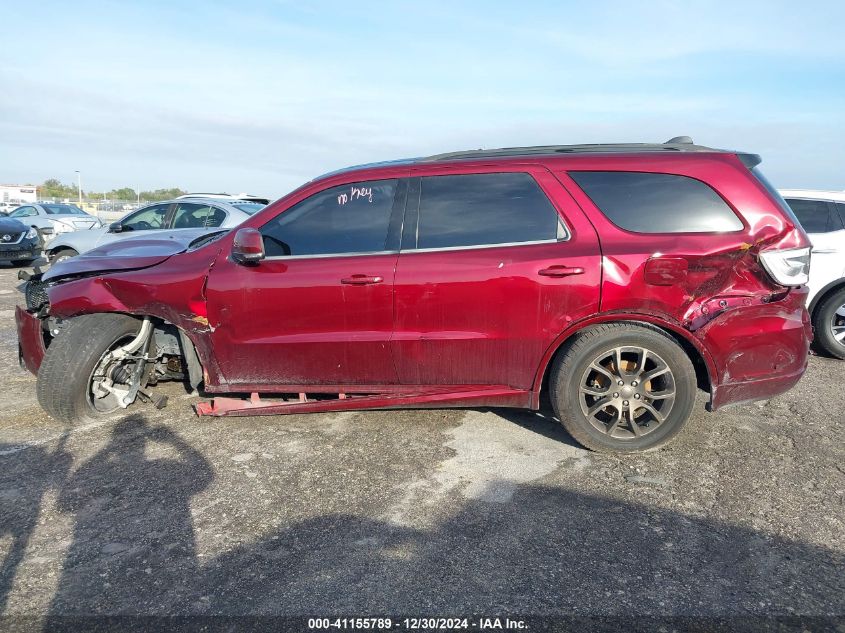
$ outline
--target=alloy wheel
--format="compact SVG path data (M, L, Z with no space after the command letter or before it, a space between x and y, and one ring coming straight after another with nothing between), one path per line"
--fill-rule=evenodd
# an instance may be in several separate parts
M839 343L845 346L845 304L843 304L835 311L830 325L833 338Z
M666 421L674 405L676 393L675 379L670 366L658 355L649 349L633 346L622 346L607 350L593 360L583 374L579 386L579 400L582 412L595 429L617 439L636 439L653 432Z

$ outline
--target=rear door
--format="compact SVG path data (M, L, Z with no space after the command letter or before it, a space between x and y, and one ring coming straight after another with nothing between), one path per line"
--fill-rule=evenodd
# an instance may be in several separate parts
M562 187L547 170L535 166L481 167L465 172L427 166L413 169L395 283L395 318L393 349L400 383L414 385L496 385L530 389L544 353L569 323L597 311L600 291L600 252L595 231Z

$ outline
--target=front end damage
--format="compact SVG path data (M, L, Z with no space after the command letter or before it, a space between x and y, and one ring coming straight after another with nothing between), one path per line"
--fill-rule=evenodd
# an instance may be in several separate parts
M51 345L75 317L94 314L126 315L138 321L133 335L105 353L92 374L90 389L94 404L108 401L124 409L137 399L163 407L167 398L151 396L145 389L162 381L183 381L195 389L205 378L201 354L208 353L209 346L204 336L209 328L192 310L204 312L204 283L218 251L207 249L204 253L188 252L178 266L161 266L173 253L161 252L150 255L149 250L141 257L110 258L100 257L98 265L92 265L93 258L80 257L69 265L57 265L45 272L37 269L35 274L20 273L24 283L20 288L26 297L26 308L18 307L16 311L20 365L37 375ZM184 252L176 245L168 244L178 252ZM203 349L198 351L194 341L198 341Z

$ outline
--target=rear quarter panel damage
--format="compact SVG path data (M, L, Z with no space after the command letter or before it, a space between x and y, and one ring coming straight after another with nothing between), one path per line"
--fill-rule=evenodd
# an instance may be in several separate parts
M642 234L629 232L612 223L566 173L574 168L572 163L557 175L600 233L602 253L602 314L650 315L651 322L661 322L695 342L708 363L715 407L743 396L743 389L732 390L730 397L717 398L721 386L780 376L787 380L804 372L809 341L807 316L802 304L807 289L787 289L774 283L759 262L760 251L769 248L796 248L810 245L804 233L784 214L762 185L734 155L724 154L675 160L668 171L703 181L715 190L743 221L743 230L727 233ZM573 164L576 170L628 170L630 162L586 158ZM636 171L667 172L665 161L644 157Z

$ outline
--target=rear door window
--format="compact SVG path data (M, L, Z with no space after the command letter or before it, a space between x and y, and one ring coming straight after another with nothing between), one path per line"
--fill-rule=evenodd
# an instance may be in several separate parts
M565 236L558 213L534 179L528 173L491 173L421 177L416 248L423 249L482 246L554 240Z
M385 250L394 198L397 188L397 179L355 183L333 187L317 193L293 206L265 224L260 230L267 256L335 255L380 252Z
M825 233L841 229L842 225L832 203L822 200L817 200L789 198L787 202L803 228L808 233Z
M193 203L179 203L173 216L172 225L173 229L192 228L206 228L209 218L215 218L215 212L219 212L225 218L224 212L208 205ZM219 226L219 223L210 226ZM221 218L220 223L223 223Z
M722 198L707 184L689 177L670 174L614 171L610 172L583 172L568 173L606 217L617 226L625 230L640 233L712 233L737 231L743 228L742 222Z

